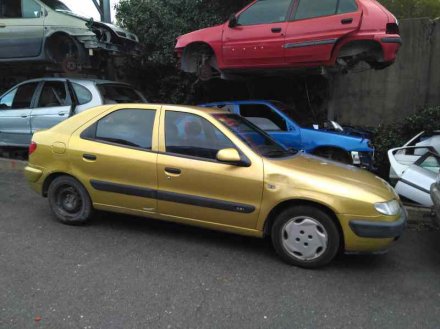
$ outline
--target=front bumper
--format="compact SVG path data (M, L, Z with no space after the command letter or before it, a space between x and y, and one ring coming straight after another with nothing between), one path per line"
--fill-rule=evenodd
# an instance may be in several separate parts
M437 224L440 225L440 186L437 184L433 184L431 187L431 197L433 201L434 205L434 209L436 213L436 216Z
M357 220L351 220L349 223L350 228L358 237L367 238L381 239L392 238L396 238L400 236L406 228L407 222L407 214L406 210L402 207L401 216L397 221L391 222L379 221Z

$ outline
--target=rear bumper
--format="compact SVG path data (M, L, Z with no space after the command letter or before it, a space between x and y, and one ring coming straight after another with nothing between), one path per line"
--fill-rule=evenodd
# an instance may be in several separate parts
M381 239L388 238L397 238L402 234L406 227L407 223L407 215L406 210L402 209L402 213L400 218L393 222L378 221L358 220L353 220L348 223L351 229L358 237L367 238Z

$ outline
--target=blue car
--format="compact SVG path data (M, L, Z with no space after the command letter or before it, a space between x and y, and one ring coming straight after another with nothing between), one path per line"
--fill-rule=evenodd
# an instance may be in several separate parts
M253 101L230 101L205 104L199 105L205 107L214 107L221 108L240 115L246 118L259 128L264 130L276 140L287 147L296 149L319 156L345 163L355 165L372 170L373 166L374 149L371 144L370 140L361 135L358 136L341 132L306 128L291 118L295 116L294 111L284 104L277 101L251 100Z

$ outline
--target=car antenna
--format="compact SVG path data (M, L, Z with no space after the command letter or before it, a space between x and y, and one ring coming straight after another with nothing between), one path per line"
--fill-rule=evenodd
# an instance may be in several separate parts
M71 109L70 107L69 117L72 117L75 113L76 108L78 105L78 101L77 96L74 89L72 84L70 80L68 78L67 81L67 85L69 93L71 97Z

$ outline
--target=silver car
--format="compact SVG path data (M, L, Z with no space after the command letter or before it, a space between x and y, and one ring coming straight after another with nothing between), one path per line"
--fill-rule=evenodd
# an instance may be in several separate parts
M29 80L15 86L0 97L0 146L28 147L34 131L49 128L75 114L99 105L117 103L143 103L147 102L146 98L132 86L123 83L101 80L88 80L57 78L42 78L44 79Z
M112 24L94 21L89 18L79 16L73 12L62 2L58 0L0 0L0 62L9 64L21 62L46 62L58 64L66 71L78 71L85 68L92 68L100 62L106 62L115 55L119 54L136 55L139 41L137 36Z

